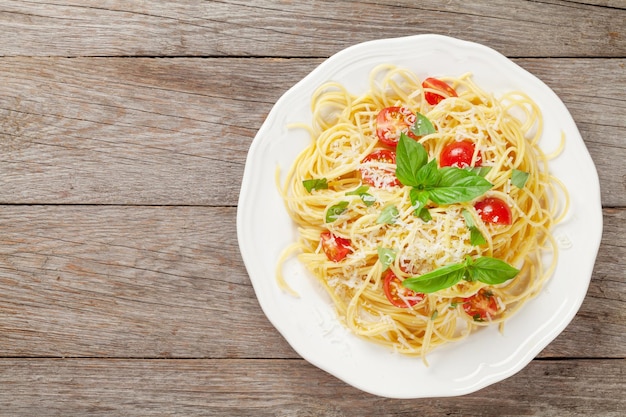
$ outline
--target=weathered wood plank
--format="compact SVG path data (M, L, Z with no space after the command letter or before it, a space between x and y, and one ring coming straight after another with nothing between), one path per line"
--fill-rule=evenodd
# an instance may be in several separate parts
M255 70L245 75L230 77L228 67L217 61L195 61L120 60L100 59L83 61L47 59L34 61L28 60L3 61L1 123L3 127L2 156L2 200L26 202L101 203L209 204L221 201L231 205L236 202L242 169L249 142L264 115L251 111L259 100L243 93L255 80ZM47 184L48 193L30 186L20 189L13 187L25 180L30 183Z
M585 5L593 5L600 6L609 7L617 9L626 9L626 2L623 0L568 0L572 3L577 3ZM564 2L561 0L552 0L549 2L554 3L561 4Z
M275 355L270 348L257 353L256 341L273 330L258 306L238 253L234 221L235 211L231 208L72 207L25 207L2 207L1 221L2 239L0 259L0 286L4 295L0 302L0 344L3 355L170 357L246 357L264 354ZM290 349L279 350L279 354L288 353Z
M384 1L331 1L300 2L265 0L252 2L214 1L161 2L154 0L140 2L84 0L56 4L43 0L25 2L5 0L0 3L0 32L4 35L0 47L0 55L7 56L248 56L325 57L352 44L373 39L421 33L440 33L486 44L510 56L583 56L623 57L626 53L626 34L624 30L625 5L622 0L579 2L556 1L548 2L496 0L486 3L480 0L456 0L444 2Z
M0 202L15 204L152 204L236 205L241 175L248 148L264 118L280 95L313 69L322 60L280 59L227 59L207 59L1 58L0 66ZM604 206L626 206L626 168L623 163L626 153L623 139L626 135L626 75L624 59L519 59L518 63L540 77L559 94L572 113L599 169Z
M263 315L238 252L236 237L235 208L104 206L1 206L0 214L0 350L4 356L210 358L293 358L298 357ZM545 357L625 357L626 316L624 306L626 290L626 249L622 243L626 230L626 209L607 209L604 213L604 238L588 295L579 313L567 329L541 355Z
M626 404L623 360L534 361L513 377L466 396L423 400L398 400L376 397L353 388L302 360L176 360L0 359L0 406L6 415L17 416L48 415L79 416L139 415L232 416L321 416L332 417L357 415L386 417L411 415L432 416L450 415L513 416L541 415L545 417L582 416L621 416Z

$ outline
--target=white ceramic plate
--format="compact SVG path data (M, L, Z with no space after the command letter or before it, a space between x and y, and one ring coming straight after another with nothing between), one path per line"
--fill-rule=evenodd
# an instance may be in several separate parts
M240 250L260 305L271 322L304 359L357 388L381 396L399 398L454 396L470 393L508 377L522 369L567 326L578 310L586 294L601 238L602 222L599 184L595 167L574 122L567 109L553 91L537 78L494 50L481 45L438 35L418 35L409 37L371 41L350 47L329 58L281 97L273 108L253 141L247 158L238 206L237 227ZM278 166L285 171L310 139L305 130L288 130L286 125L296 122L311 123L310 98L316 87L329 80L341 82L354 94L366 92L369 71L382 62L410 68L420 77L444 75L457 76L470 71L478 85L496 95L511 90L524 90L540 107L546 123L541 145L547 152L556 149L562 130L567 138L566 150L550 164L552 172L565 183L571 195L571 206L567 219L553 231L561 245L559 263L554 275L537 297L523 306L522 310L508 321L502 335L495 326L476 332L461 342L437 349L428 356L429 368L418 358L406 357L354 336L337 322L333 307L324 291L295 259L287 263L284 270L287 282L302 296L296 299L280 290L275 279L276 264L281 250L296 239L297 232L286 211L275 185L275 172Z

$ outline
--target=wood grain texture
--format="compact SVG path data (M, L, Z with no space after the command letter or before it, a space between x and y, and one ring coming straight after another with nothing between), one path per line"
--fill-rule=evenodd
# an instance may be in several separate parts
M84 416L137 415L326 417L363 416L621 416L626 408L625 384L626 214L626 0L561 0L331 1L258 0L254 1L0 0L0 313L0 416ZM602 192L604 234L587 296L572 323L523 370L506 380L464 397L393 401L363 393L302 360L268 321L260 308L237 248L236 207L247 151L257 131L278 97L332 54L359 41L435 32L492 46L547 83L567 105L597 166Z
M348 1L318 0L306 2L261 0L252 2L230 1L204 1L164 2L156 0L136 2L122 1L76 0L55 4L45 0L25 1L2 1L0 9L0 32L6 37L0 46L0 56L245 56L325 57L352 44L373 39L423 33L439 33L485 44L513 56L587 57L591 56L624 57L626 50L626 36L624 22L626 6L622 0L587 2L555 1L547 2L498 0L487 2L479 0L455 0L442 2L386 1Z
M467 396L421 400L401 400L380 398L357 390L301 360L137 360L45 359L22 361L0 358L0 407L8 416L38 416L61 415L65 416L156 415L214 416L345 417L360 415L394 417L413 415L428 416L538 416L549 417L590 416L617 417L623 415L625 362L621 360L535 361L512 378ZM239 381L234 387L232 381Z
M0 192L0 202L15 204L99 204L236 205L245 158L252 139L275 102L281 95L319 64L322 60L294 59L257 59L252 66L247 59L5 58L0 60ZM569 109L598 168L604 206L626 206L626 142L626 59L520 59L515 62L539 77L557 92Z
M24 207L3 207L2 217L3 243L0 260L1 286L11 295L1 300L0 349L6 356L34 356L211 357L244 357L257 355L254 341L272 330L258 306L238 253L233 208L198 208L100 207L96 206Z
M51 206L3 206L0 217L3 244L0 248L0 323L0 351L4 356L204 358L292 358L297 356L268 322L260 309L237 249L234 208L183 207ZM626 329L625 299L626 287L626 249L619 243L626 232L626 209L605 210L604 238L588 295L578 315L562 335L544 350L542 357L562 357L618 358L626 356L623 340Z

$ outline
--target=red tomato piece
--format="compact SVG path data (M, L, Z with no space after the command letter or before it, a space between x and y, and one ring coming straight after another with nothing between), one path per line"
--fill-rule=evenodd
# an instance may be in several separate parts
M429 91L425 91L424 94L426 100L429 104L433 105L437 104L446 98L453 97L458 97L456 91L450 86L446 83L438 79L434 78L427 78L423 81L422 86L425 90L427 89L436 90L440 92L440 93Z
M478 293L470 297L463 299L463 310L476 321L484 321L490 318L494 318L497 314L499 309L496 297L490 292L482 288Z
M377 126L376 131L379 140L386 145L394 148L397 146L401 133L404 133L411 137L415 138L415 134L411 133L410 128L416 123L416 114L412 112L408 109L403 107L388 107L381 110L378 115L376 121Z
M441 152L440 157L440 167L448 166L462 168L473 166L480 167L482 164L482 157L480 151L477 152L476 160L472 166L472 161L475 150L475 145L472 141L466 140L461 141L455 141L445 146Z
M400 182L395 175L395 169L388 166L382 166L382 164L391 164L395 165L396 161L396 153L390 150L384 149L380 149L374 151L365 157L362 162L365 164L360 167L361 176L364 182L376 188L385 188L399 186Z
M386 296L392 305L401 308L408 308L418 303L424 299L425 295L422 293L417 293L403 286L399 278L391 270L387 270L384 275L383 280L383 289Z
M475 203L474 207L481 218L486 223L501 225L510 225L512 222L512 214L510 208L506 202L498 198L493 197L489 197Z
M348 239L337 236L328 231L321 232L320 239L322 248L328 259L334 262L339 262L345 258L348 254L352 252L351 241Z

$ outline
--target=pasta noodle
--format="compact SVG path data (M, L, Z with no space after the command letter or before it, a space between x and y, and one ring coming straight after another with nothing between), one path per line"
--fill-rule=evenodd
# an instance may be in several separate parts
M549 230L563 218L568 206L567 193L561 183L549 174L547 157L539 147L543 121L538 106L523 92L510 92L497 99L479 88L468 75L441 78L459 97L449 97L446 90L428 85L410 70L382 64L370 73L368 93L354 96L340 84L331 82L321 86L312 97L313 125L295 125L309 130L312 141L295 160L282 181L277 171L277 181L288 212L298 227L299 239L285 250L277 268L278 282L284 289L293 293L282 274L282 266L286 259L295 254L329 294L335 306L339 320L353 333L407 355L424 356L438 346L462 339L481 326L502 323L538 292L554 270L557 260L557 245ZM429 133L414 138L427 152L429 160L441 158L448 144L472 143L471 167L457 166L482 176L493 185L481 195L466 201L444 204L424 199L416 204L414 193L417 188L398 183L400 161L390 160L389 151L396 152L393 145L381 142L379 116L384 108L409 109L405 116L410 126L422 114L434 127ZM464 278L450 286L433 292L410 291L398 283L448 266L463 264L467 258L496 258L519 270L515 278L495 284ZM510 210L510 223L485 219L478 203L487 199L504 201ZM521 174L526 181L523 185L511 183L513 173ZM428 94L441 96L438 103L429 103ZM377 152L387 152L386 158L367 157ZM489 169L478 174L479 167ZM483 237L479 244L473 237Z

